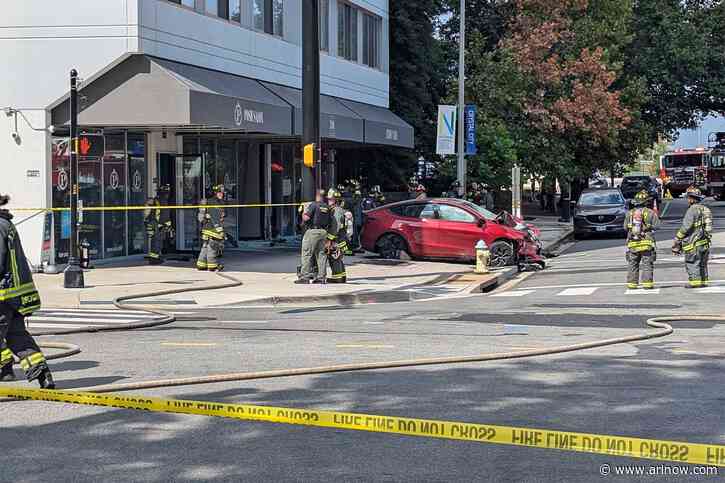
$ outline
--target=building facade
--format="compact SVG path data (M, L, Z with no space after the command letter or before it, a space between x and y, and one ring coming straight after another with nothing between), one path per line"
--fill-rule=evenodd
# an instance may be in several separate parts
M0 190L13 196L11 208L39 209L14 213L32 261L62 262L67 258L70 232L69 199L69 71L76 68L82 78L78 125L101 148L81 150L78 167L80 197L84 208L133 207L158 194L169 205L193 205L211 196L212 187L222 183L226 187L225 204L290 205L228 209L226 228L234 240L273 238L295 234L296 211L292 204L302 201L302 185L314 175L302 166L300 140L302 129L301 59L302 0L4 0L0 20L0 67L6 74L0 84L0 161L4 175ZM375 146L413 147L413 128L389 111L388 0L320 0L321 100L322 171L325 184L334 184L337 149L364 149ZM102 259L143 253L145 245L142 211L118 209L84 212L78 229L93 258ZM175 209L172 218L176 228L175 249L190 250L198 243L194 210ZM56 208L51 214L41 209Z

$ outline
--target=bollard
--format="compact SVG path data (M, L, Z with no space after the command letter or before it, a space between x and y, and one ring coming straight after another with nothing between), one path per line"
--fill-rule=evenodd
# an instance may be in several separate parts
M490 252L488 247L483 240L479 240L475 247L476 251L476 264L475 273L481 273L481 274L489 272Z

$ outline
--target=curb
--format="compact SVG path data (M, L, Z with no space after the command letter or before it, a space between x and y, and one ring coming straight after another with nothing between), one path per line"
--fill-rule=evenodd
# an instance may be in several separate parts
M550 258L554 258L560 255L556 251L559 247L572 239L575 229L571 228L566 231L555 240L542 247L542 253L545 257Z

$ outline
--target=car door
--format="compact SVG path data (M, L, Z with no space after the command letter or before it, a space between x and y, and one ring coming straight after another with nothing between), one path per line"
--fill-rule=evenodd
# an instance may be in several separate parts
M476 216L460 207L451 205L441 204L438 207L438 221L439 225L438 230L439 241L438 246L439 256L447 258L473 258L475 254L475 246L478 241L483 238L483 230L478 224L478 220Z
M413 255L421 257L429 257L434 256L435 246L437 242L437 235L438 221L436 218L436 211L433 204L426 202L403 205L390 210L397 215L392 227L395 231L403 234L411 250Z

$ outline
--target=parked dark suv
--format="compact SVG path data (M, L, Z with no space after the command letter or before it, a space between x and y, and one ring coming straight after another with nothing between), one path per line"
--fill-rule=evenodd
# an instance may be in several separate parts
M615 188L608 188L604 189L590 189L583 191L576 205L574 219L574 235L578 238L591 234L608 234L626 235L623 225L625 216L627 212L627 202L619 189Z
M658 204L661 202L661 196L659 184L656 179L650 176L627 176L623 178L620 188L625 199L629 200L633 199L638 192L642 190L647 190L652 200L656 200Z

